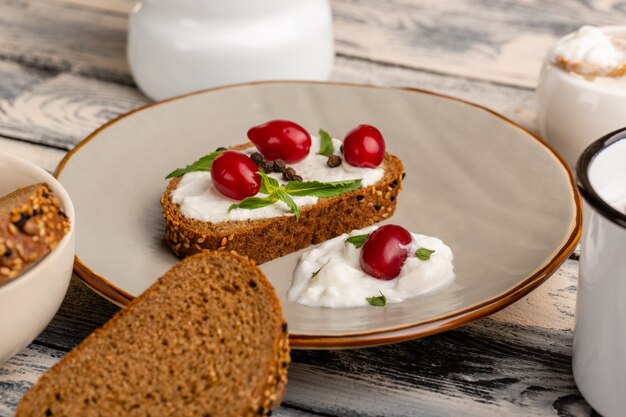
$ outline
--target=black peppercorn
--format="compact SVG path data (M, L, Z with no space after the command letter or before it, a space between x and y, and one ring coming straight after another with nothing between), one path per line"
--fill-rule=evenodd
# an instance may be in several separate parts
M273 168L274 172L281 173L285 170L286 166L286 162L285 161L281 159L278 159L273 162Z
M253 152L250 157L257 166L259 166L265 161L262 155L258 152Z
M266 173L271 173L273 170L273 164L272 162L264 161L258 166Z
M296 171L292 167L288 167L283 170L283 179L287 181L293 181L295 176L296 176Z
M342 158L336 155L331 155L328 157L327 164L328 166L332 168L337 167L342 164Z

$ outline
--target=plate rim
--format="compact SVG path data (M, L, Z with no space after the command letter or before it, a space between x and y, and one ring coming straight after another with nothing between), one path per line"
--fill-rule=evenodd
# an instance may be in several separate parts
M271 80L239 83L204 89L146 104L119 115L97 128L65 155L54 171L54 177L58 179L63 170L72 157L84 146L106 129L123 119L135 113L166 103L216 91L250 86L286 84L306 84L363 88L402 91L428 95L464 104L495 116L534 139L554 156L559 165L566 173L573 196L575 213L568 238L551 259L531 275L523 279L521 283L489 299L477 304L420 322L377 331L368 331L346 335L317 335L289 334L290 344L293 348L314 349L335 349L377 346L411 340L453 329L494 313L518 300L536 288L555 272L574 250L580 239L582 226L582 208L581 201L572 170L568 166L563 157L536 135L503 115L482 105L461 98L413 87L384 86L368 84L329 81L291 80ZM84 284L101 296L121 307L131 302L134 297L92 270L75 254L74 272Z

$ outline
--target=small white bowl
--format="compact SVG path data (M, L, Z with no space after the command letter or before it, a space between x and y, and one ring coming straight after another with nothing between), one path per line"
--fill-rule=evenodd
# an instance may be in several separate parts
M11 281L0 286L0 363L5 361L28 345L47 325L56 313L64 298L72 275L75 239L74 227L75 219L74 208L68 194L59 182L51 175L34 164L12 155L0 151L0 195L6 195L19 187L43 182L47 183L60 200L63 210L71 221L71 230L59 243L55 249L32 267Z

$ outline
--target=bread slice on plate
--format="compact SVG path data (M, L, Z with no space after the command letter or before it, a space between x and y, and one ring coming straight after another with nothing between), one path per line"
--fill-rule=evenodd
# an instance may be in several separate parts
M172 251L181 258L205 250L233 250L254 260L258 263L263 263L351 231L362 228L389 217L394 213L397 202L396 198L401 189L404 171L400 158L386 152L381 166L384 170L384 176L375 184L329 198L321 199L315 204L302 207L299 220L292 215L248 220L231 221L216 223L200 221L186 217L171 197L182 177L173 178L169 183L161 199L165 221L165 238ZM245 149L247 145L239 145L232 149Z
M280 303L272 287L253 261L230 252L205 252L188 258L177 264L144 293L119 312L106 324L87 338L42 377L24 397L17 410L17 417L34 416L191 416L232 417L269 415L272 408L280 403L285 385L289 358L287 327L282 315Z
M50 252L70 229L69 219L61 209L59 200L52 192L47 184L41 183L20 188L12 193L0 198L0 284L18 276L23 270Z

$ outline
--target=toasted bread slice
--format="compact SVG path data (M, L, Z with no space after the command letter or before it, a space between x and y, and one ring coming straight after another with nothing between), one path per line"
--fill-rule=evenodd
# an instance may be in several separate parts
M52 192L47 184L41 183L21 188L5 196L0 198L0 284L19 275L26 268L50 252L70 229L69 219L61 209L59 200Z
M169 183L161 199L165 221L165 238L172 251L181 258L205 250L232 250L249 257L258 263L262 263L351 231L362 228L389 217L394 213L404 174L403 167L400 159L386 152L381 165L385 172L383 178L373 185L333 197L321 199L315 204L302 207L299 220L292 215L251 220L233 221L217 223L205 222L186 217L172 200L171 194L176 188L181 178L173 178ZM234 149L244 149L247 145L239 145Z
M100 329L93 333L43 376L25 396L18 407L16 416L192 416L233 417L269 415L272 408L279 404L285 387L289 354L287 327L282 315L280 303L272 287L253 261L231 252L205 252L181 261L146 291L118 313Z

